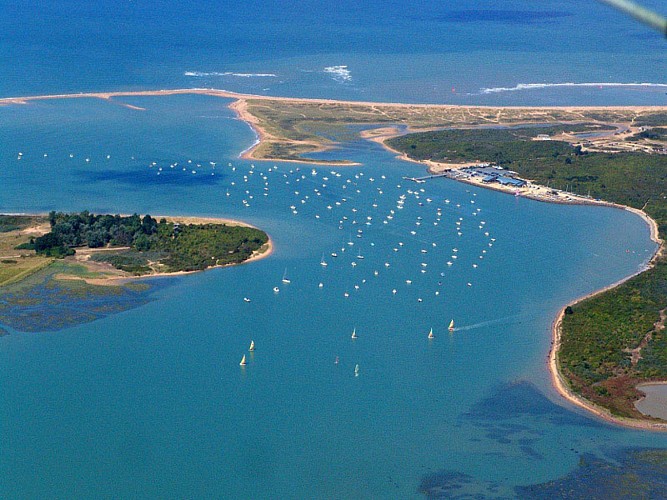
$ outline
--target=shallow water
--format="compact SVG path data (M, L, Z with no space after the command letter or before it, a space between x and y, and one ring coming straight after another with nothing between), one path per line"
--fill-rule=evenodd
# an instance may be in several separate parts
M1 211L79 210L238 217L266 230L275 242L275 253L263 261L174 279L150 292L152 301L92 322L55 331L0 336L0 443L1 497L144 497L223 496L301 498L417 497L424 477L441 470L496 484L501 492L558 478L574 471L583 453L605 457L624 447L667 447L666 436L618 429L562 404L551 388L545 363L553 318L562 304L636 271L654 251L647 226L634 214L610 208L548 205L440 179L417 185L401 178L423 172L419 166L398 161L375 144L357 141L343 146L359 167L313 167L238 160L238 153L253 142L254 134L226 108L228 101L199 95L127 99L147 111L137 111L95 100L55 101L0 108ZM246 351L251 338L258 347L252 355ZM237 364L244 353L250 361L244 369ZM457 331L445 329L454 317ZM432 327L436 339L425 338ZM285 272L292 283L280 282Z
M635 404L637 409L644 414L663 419L667 419L667 385L663 384L658 384L654 385L644 385L639 387L646 395L646 397Z

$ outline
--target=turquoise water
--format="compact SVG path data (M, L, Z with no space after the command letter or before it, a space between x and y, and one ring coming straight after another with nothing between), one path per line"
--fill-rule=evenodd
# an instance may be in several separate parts
M226 107L229 101L201 96L124 99L146 112L89 99L34 102L26 106L0 107L0 212L45 212L49 210L198 215L240 218L267 230L276 244L272 257L247 265L172 279L146 281L152 286L129 311L104 315L102 298L75 304L83 318L101 319L48 332L43 325L66 324L44 319L62 314L49 300L14 312L0 329L11 333L0 338L0 498L209 498L412 498L425 488L440 488L443 496L515 497L550 489L531 486L554 479L556 487L576 488L582 463L627 463L643 447L667 448L666 436L618 429L563 404L551 388L546 366L551 320L564 303L636 271L654 251L647 228L635 215L612 209L544 205L440 179L416 186L401 177L423 173L421 166L399 162L373 143L345 143L346 155L363 166L339 168L246 162L237 158L256 138ZM527 0L462 2L295 2L103 1L60 0L37 2L0 0L0 96L115 90L206 87L273 95L380 101L520 105L667 104L664 38L597 2L553 1L546 7ZM252 338L258 346L244 370L237 365ZM665 13L662 0L645 0L643 4ZM122 306L126 296L108 300L111 312ZM450 335L445 328L453 317L458 329ZM280 282L286 271L292 283Z
M191 275L154 286L149 303L96 321L52 332L11 334L0 338L0 447L0 497L77 497L412 498L429 474L451 471L475 479L463 488L465 495L483 489L485 496L515 496L514 488L560 478L574 471L582 455L611 456L624 447L667 447L666 436L619 429L562 404L550 386L546 365L552 318L564 303L636 271L654 251L647 226L629 212L595 207L547 205L440 179L417 185L401 178L424 171L419 166L398 161L374 143L352 142L342 146L359 167L333 167L247 162L237 156L255 140L253 132L227 109L228 100L197 96L127 99L145 112L95 100L55 101L0 108L1 212L80 210L237 217L264 228L276 243L272 257L250 264ZM446 327L453 317L458 329L450 335ZM246 352L251 338L258 346L253 355ZM244 369L237 364L244 353L250 361ZM286 271L292 283L280 282ZM426 339L431 327L436 339Z

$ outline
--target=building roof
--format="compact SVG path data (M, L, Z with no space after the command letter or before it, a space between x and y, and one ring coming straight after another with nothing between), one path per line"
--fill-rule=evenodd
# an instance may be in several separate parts
M511 185L519 187L524 186L527 182L521 179L516 179L503 176L498 176L496 180L501 184L506 185Z

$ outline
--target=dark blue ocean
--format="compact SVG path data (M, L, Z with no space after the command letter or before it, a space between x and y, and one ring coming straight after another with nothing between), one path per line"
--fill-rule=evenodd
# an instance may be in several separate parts
M664 37L597 1L556 0L545 3L526 0L430 1L267 1L229 2L130 0L113 1L49 0L42 2L1 0L0 17L0 96L110 90L210 87L269 95L363 100L474 104L667 104L665 69L667 62ZM665 12L664 1L648 0L642 4ZM618 86L630 83L661 84L635 87ZM552 86L569 83L577 86Z
M602 463L601 478L631 450L667 447L665 435L627 430L605 423L564 403L551 387L546 364L552 320L563 304L639 270L655 250L646 225L635 215L617 209L542 204L441 179L415 185L402 178L423 173L420 166L399 161L375 144L355 139L334 152L361 163L353 168L242 161L238 154L255 142L255 134L227 108L230 101L206 96L135 97L106 102L90 99L42 101L0 108L0 212L90 211L227 217L244 220L268 231L276 247L271 257L245 265L175 278L145 280L149 290L119 297L78 297L58 302L58 285L49 280L7 313L8 296L0 295L1 328L10 333L0 338L0 498L419 498L424 490L446 497L510 498L525 495L523 488L555 480L563 491L577 490L587 463ZM121 2L1 2L1 96L112 90L207 87L275 95L388 101L499 104L665 104L665 40L595 2L475 2L475 12L464 2L222 3L122 1Z

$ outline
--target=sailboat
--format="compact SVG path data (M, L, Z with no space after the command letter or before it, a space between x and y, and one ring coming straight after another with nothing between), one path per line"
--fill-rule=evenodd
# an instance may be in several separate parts
M324 259L324 254L323 252L321 259L321 263L320 261L321 266L325 267L329 265L328 264Z
M255 347L254 340L251 340L250 346L249 347L249 351L251 351L251 352L255 350Z
M431 328L428 335L428 339L432 339L434 338L433 329Z
M355 368L354 372L356 378L357 377L359 376L360 367L359 369L359 364L357 364L356 363Z
M452 319L449 324L448 328L450 332L453 332L455 328L454 325L454 320Z
M287 274L287 269L285 269L282 280L283 283L289 284L291 281L288 279Z
M356 326L353 330L351 337L353 339L357 339L358 337L356 333Z
M241 365L239 366L246 366L246 357L247 356L243 355L242 359L239 364Z

